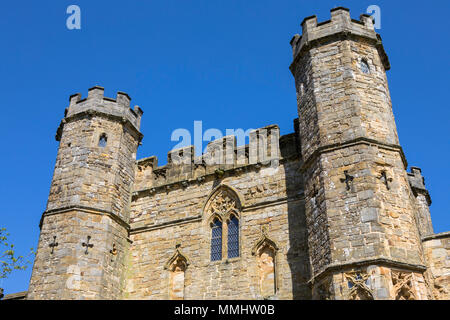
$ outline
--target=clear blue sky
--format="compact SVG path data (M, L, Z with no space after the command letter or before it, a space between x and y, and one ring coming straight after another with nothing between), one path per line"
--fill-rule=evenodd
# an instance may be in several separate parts
M449 187L449 97L449 1L325 1L297 0L293 1L193 0L62 1L1 1L0 8L0 50L1 142L0 226L7 227L19 253L37 246L39 232L38 223L47 201L58 145L54 137L70 95L79 92L85 97L89 88L97 84L105 87L106 96L115 97L117 90L127 92L145 112L141 127L145 136L137 158L157 155L161 164L166 162L167 152L177 143L169 141L172 131L177 128L193 129L193 120L203 120L203 128L255 128L274 123L280 125L282 135L293 131L292 120L297 116L296 98L293 78L288 69L291 59L290 39L296 33L301 33L300 24L304 17L317 14L319 21L329 20L331 7L342 6L350 8L352 17L358 19L370 4L375 4L381 7L381 34L392 65L388 77L399 137L410 165L421 167L433 201L431 211L435 232L450 231L448 212L450 206ZM26 290L31 273L30 269L14 273L0 285L8 293ZM66 25L66 7L75 3L81 7L81 30L67 30Z

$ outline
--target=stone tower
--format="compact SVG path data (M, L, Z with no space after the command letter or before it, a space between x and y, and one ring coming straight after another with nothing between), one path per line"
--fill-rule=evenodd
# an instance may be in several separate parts
M86 99L81 99L80 93L70 96L70 104L57 131L56 140L60 143L46 211L42 215L40 226L41 231L27 299L109 299L120 298L124 284L126 255L129 245L129 231L130 203L135 171L136 152L142 138L140 131L140 122L143 111L137 106L130 110L130 98L126 93L118 92L116 100L104 97L104 89L97 86L90 89Z
M301 170L305 184L305 205L312 278L313 299L427 299L428 293L424 281L425 262L419 228L430 232L430 226L421 227L418 222L418 204L408 179L406 159L399 142L392 109L386 74L390 66L379 35L374 30L373 22L370 16L362 14L359 21L351 19L349 9L341 8L331 9L331 20L318 23L316 16L306 17L302 23L303 36L295 35L291 41L293 49L293 62L290 68L295 79L297 94L301 148L301 152L304 163ZM430 215L424 199L421 210L423 216ZM428 222L428 218L421 216L420 220Z

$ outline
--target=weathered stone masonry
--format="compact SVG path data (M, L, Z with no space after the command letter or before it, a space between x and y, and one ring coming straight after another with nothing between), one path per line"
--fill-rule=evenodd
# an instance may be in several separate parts
M230 136L211 142L205 154L197 158L192 146L169 152L167 165L159 166L156 156L136 161L136 151L143 137L140 132L141 108L130 109L130 97L120 91L115 99L104 97L102 87L92 87L84 100L79 93L72 96L56 135L59 147L47 208L41 219L41 233L27 299L449 299L449 233L434 234L429 211L431 200L420 169L414 166L408 173L406 158L399 143L386 76L390 66L379 35L375 33L371 18L363 14L358 21L351 18L347 8L331 9L331 20L319 23L314 15L302 21L303 34L292 38L293 60L290 68L294 77L298 103L298 119L294 119L294 132L277 138L276 150L271 149L269 135L280 132L275 124L253 131L251 136L265 146L276 162L261 161L249 146L237 146L235 137ZM226 164L211 164L209 160L216 157L227 159ZM180 154L186 160L183 164L175 161Z

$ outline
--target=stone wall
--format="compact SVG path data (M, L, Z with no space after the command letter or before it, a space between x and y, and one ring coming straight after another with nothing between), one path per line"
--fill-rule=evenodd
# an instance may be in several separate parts
M429 235L423 239L423 245L427 262L428 272L427 270L434 299L443 300L450 300L450 232L445 232L443 233Z
M130 257L125 298L132 299L168 299L182 296L186 299L259 299L263 298L284 299L308 299L311 293L307 283L309 279L309 263L307 250L302 181L298 173L301 162L295 144L295 136L290 135L280 139L282 157L276 167L259 163L238 165L236 161L220 174L206 166L200 171L195 171L195 166L184 168L165 167L167 174L162 177L151 173L152 168L137 171L138 189L145 185L149 190L142 189L135 193L132 204ZM239 218L239 257L227 258L227 223L231 214ZM222 259L211 262L211 223L217 217L223 224ZM180 273L183 268L179 267L176 275L172 274L176 267L171 264L179 256L187 261L184 274ZM173 287L175 277L184 280L184 293ZM275 289L270 295L271 280ZM153 157L145 160L154 163ZM227 207L222 203L233 204ZM170 174L178 171L178 175ZM268 268L263 265L269 263Z

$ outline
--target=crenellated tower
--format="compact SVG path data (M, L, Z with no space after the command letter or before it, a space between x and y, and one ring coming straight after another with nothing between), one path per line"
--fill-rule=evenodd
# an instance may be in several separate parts
M104 89L97 86L89 89L88 98L82 99L80 94L72 95L56 135L59 146L47 207L41 218L39 243L27 299L120 299L124 283L124 266L129 244L129 224L131 195L134 179L137 148L143 136L140 132L140 122L143 111L137 106L130 110L130 98L126 93L118 92L116 99L104 97Z
M424 281L423 273L426 269L416 215L416 199L408 181L407 163L398 138L386 76L390 66L379 35L375 32L371 17L363 14L359 20L351 19L349 10L340 7L331 10L331 20L318 23L316 16L305 18L302 23L303 34L294 36L291 42L293 50L293 61L290 67L295 80L297 94L301 147L304 163L301 171L305 182L305 201L312 277L310 281L315 299L351 299L426 299L428 293Z

